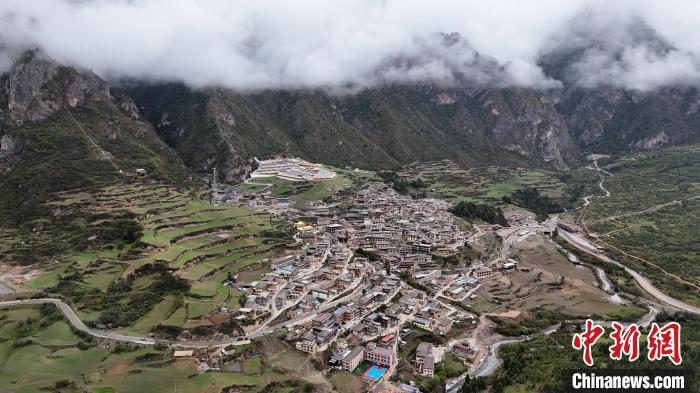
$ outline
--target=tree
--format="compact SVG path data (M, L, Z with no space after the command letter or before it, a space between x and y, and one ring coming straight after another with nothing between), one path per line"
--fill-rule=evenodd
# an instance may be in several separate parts
M472 220L475 219L480 219L489 223L507 226L507 222L503 214L502 210L491 205L481 203L479 204L473 202L461 201L456 205L449 209L450 212L460 217Z
M512 194L513 200L517 205L524 207L536 213L539 219L545 219L547 214L556 213L560 213L564 211L563 207L546 195L541 195L536 188L527 188L522 190L517 190Z

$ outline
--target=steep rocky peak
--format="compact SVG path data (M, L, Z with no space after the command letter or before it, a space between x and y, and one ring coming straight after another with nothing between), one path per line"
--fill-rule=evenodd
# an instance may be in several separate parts
M27 121L34 122L41 122L56 111L64 108L81 106L86 100L107 101L112 99L110 92L109 85L91 71L69 66L60 65L38 50L33 50L27 52L17 60L5 78L5 88L6 100L1 100L7 103L5 119L13 125L20 125Z

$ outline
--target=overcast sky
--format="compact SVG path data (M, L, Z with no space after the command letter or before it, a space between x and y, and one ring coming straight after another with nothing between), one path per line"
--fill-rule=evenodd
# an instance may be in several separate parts
M69 1L59 0L1 0L0 5L0 69L7 70L19 52L36 46L58 61L90 68L105 78L132 77L154 80L179 80L196 87L217 85L243 90L269 88L325 88L366 87L380 84L420 82L452 83L456 80L500 86L525 86L546 89L560 86L562 82L589 87L610 85L645 91L668 85L700 85L700 1L646 0L555 0L427 1L401 0L365 1L317 0L271 1L195 0ZM576 53L562 75L550 75L540 66L548 55L567 52ZM459 33L460 39L446 39L441 33Z

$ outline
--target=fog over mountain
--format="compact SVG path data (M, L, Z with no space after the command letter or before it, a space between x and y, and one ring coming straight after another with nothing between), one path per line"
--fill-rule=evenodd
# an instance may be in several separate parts
M528 2L513 0L490 2L388 0L384 1L203 1L143 0L121 1L7 0L0 3L0 70L5 72L24 50L37 47L59 62L85 67L106 78L134 78L161 81L180 81L194 87L221 86L243 91L266 89L322 88L334 91L350 91L387 84L425 82L449 85L461 81L499 87L557 88L565 84L586 87L610 86L642 91L677 85L700 86L700 3L693 1L644 1L548 0Z

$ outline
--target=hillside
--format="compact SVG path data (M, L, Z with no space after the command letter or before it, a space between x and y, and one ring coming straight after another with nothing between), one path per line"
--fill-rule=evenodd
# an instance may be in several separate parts
M149 85L141 83L131 83L123 90L133 97L145 117L154 124L158 133L181 154L184 161L198 172L217 164L228 181L239 180L249 170L252 156L267 156L286 152L320 162L374 168L393 168L410 162L449 159L466 166L482 166L491 164L531 166L565 169L572 167L585 151L610 152L654 148L697 140L700 115L697 110L698 92L692 89L667 89L645 94L610 88L587 90L576 88L545 92L529 89L506 89L466 87L440 88L433 86L389 86L362 91L354 95L334 95L321 91L267 91L245 94L223 89L206 89L194 91L180 84Z
M162 137L182 154L184 161L197 170L208 168L216 161L229 181L239 179L243 172L241 168L251 156L266 156L286 152L324 163L372 168L393 168L406 163L447 158L468 166L478 166L490 163L521 165L543 165L563 168L575 157L576 147L553 107L540 93L526 90L439 89L431 86L401 87L397 86L363 91L355 95L336 96L320 91L267 91L250 94L241 94L221 89L208 89L195 92L176 84L153 86L132 84L126 89Z
M20 58L9 72L0 76L0 184L2 190L0 224L28 223L33 218L47 215L48 211L42 204L51 193L136 177L136 168L145 168L148 177L168 181L183 180L188 174L176 153L160 140L151 125L141 119L135 106L128 97L112 94L108 84L90 71L58 64L33 50Z
M206 173L216 166L226 181L238 182L255 167L253 158L287 153L323 163L377 169L393 169L413 162L449 159L466 168L495 165L565 171L579 164L579 159L588 152L613 153L698 141L700 119L698 90L690 88L665 88L647 94L608 87L594 89L570 88L544 91L522 88L484 88L472 86L396 85L379 87L341 96L320 90L237 92L221 88L191 89L179 83L150 84L139 80L109 84L91 72L57 64L35 51L26 53L2 79L0 97L0 169L5 176L0 180L6 193L0 202L0 210L12 212L3 218L4 222L38 214L39 205L52 192L87 186L134 174L135 168L143 168L156 180L178 180L188 172Z

